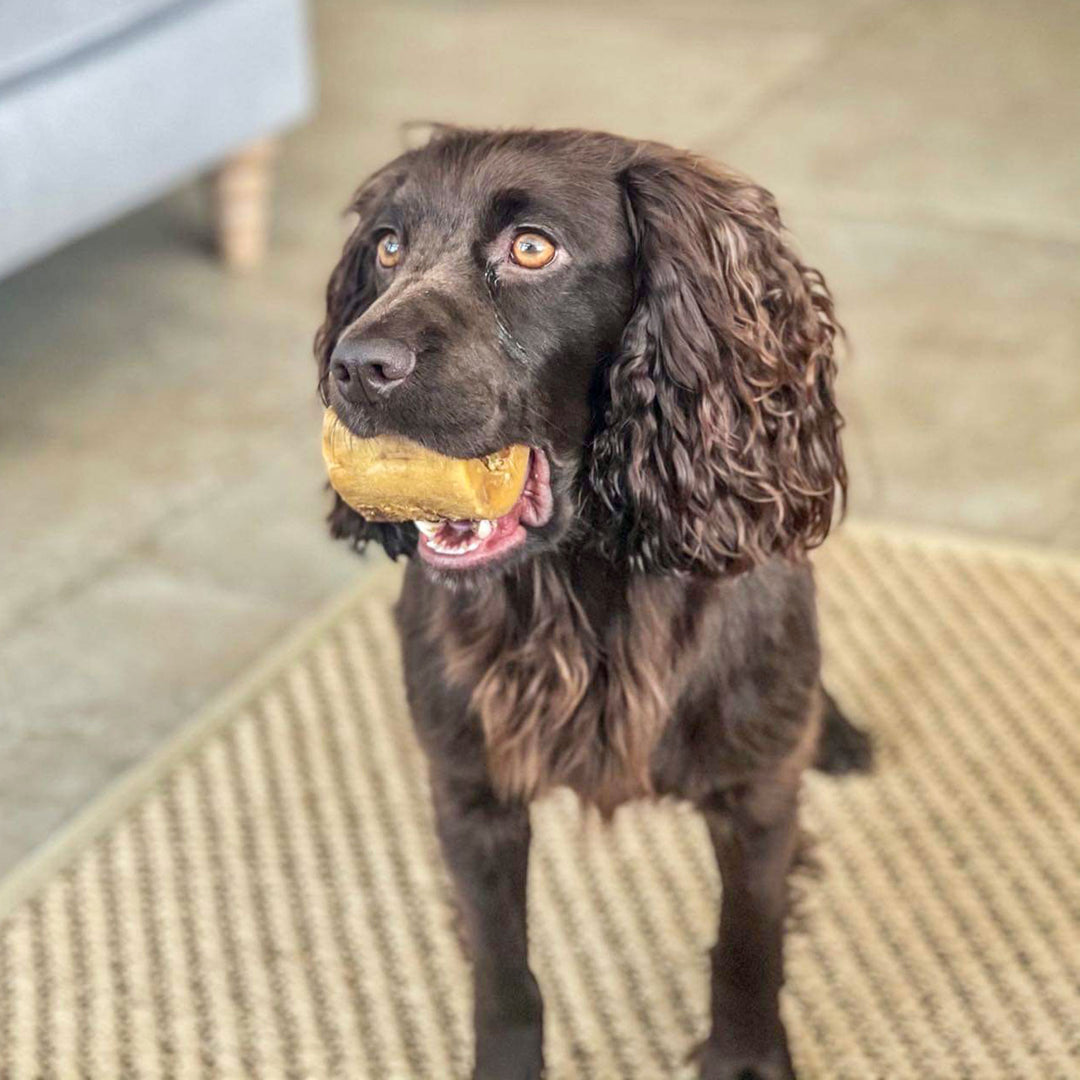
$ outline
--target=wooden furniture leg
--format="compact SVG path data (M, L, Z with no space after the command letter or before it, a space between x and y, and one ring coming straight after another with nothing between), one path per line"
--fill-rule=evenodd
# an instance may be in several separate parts
M213 177L213 195L218 249L226 266L233 270L248 270L261 263L267 248L270 219L270 195L273 158L276 153L276 143L271 140L261 140L244 148L225 161Z

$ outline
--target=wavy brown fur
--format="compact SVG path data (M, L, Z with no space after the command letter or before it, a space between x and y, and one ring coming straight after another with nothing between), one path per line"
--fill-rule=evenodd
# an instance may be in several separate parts
M836 491L847 483L838 439L842 420L833 400L835 324L831 297L820 273L803 265L785 243L776 204L766 190L689 154L649 145L624 170L629 220L637 238L638 302L607 375L607 401L588 471L589 486L617 522L611 545L644 569L718 571L821 543L829 531Z
M476 1080L539 1080L542 1068L542 1001L528 965L525 912L530 800L563 783L608 815L629 798L667 794L692 801L706 816L725 882L720 931L712 958L713 1024L698 1059L703 1080L790 1080L793 1071L778 1010L788 873L799 847L796 805L800 774L815 757L828 766L836 747L845 767L865 761L865 740L821 693L812 578L805 551L824 540L846 481L833 388L836 323L825 282L790 250L769 193L721 167L668 147L589 132L492 132L439 129L429 144L390 163L361 188L352 207L360 218L327 287L327 317L316 341L320 393L358 435L401 434L453 456L469 458L515 441L542 451L552 466L553 517L499 564L475 571L444 571L411 557L398 611L410 708L430 762L436 820L475 964ZM359 399L342 394L330 361L340 343L355 347L388 338L416 356L415 372L387 397ZM394 556L416 556L415 526L369 523L336 498L330 529L359 548L374 539ZM525 277L506 263L510 236L521 228L547 228L566 256L549 271ZM391 272L375 266L376 238L389 226L401 235L406 255Z
M607 815L628 799L655 794L651 761L672 705L678 653L690 649L692 638L675 643L670 590L646 581L630 582L624 615L600 631L593 627L572 586L556 563L538 558L520 572L511 588L483 589L462 600L449 594L437 596L427 631L433 647L442 649L448 678L467 689L483 728L488 765L495 789L502 798L529 801L560 784L575 788Z

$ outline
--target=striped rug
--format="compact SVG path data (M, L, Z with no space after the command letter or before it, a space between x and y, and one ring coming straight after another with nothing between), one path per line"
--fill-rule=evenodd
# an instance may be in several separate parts
M441 1080L466 1077L470 1053L468 972L454 933L425 794L425 770L406 717L389 606L398 576L380 569L0 888L0 1075L6 1080L258 1077ZM880 768L868 779L809 778L804 799L806 821L820 838L821 878L808 884L800 926L791 938L784 1010L803 1080L1063 1080L1080 1075L1080 565L1069 560L848 525L818 555L828 683L845 708L877 734ZM605 829L562 794L538 806L530 899L533 960L547 1003L550 1080L650 1080L693 1076L684 1056L706 1027L706 955L715 930L719 885L702 825L680 805L629 806Z

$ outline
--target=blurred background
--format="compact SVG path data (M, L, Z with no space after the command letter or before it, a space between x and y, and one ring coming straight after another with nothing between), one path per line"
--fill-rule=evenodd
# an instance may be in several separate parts
M341 210L364 175L404 148L403 122L597 127L687 146L745 171L776 193L800 251L827 275L852 342L840 386L852 483L851 515L1061 548L1080 548L1080 5L1073 0L725 0L498 2L314 0L7 0L0 18L0 456L0 874L35 847L119 773L136 763L306 614L364 569L326 538L311 337L321 318L323 286L346 233ZM261 180L272 180L267 251L259 258ZM276 154L250 144L280 133ZM214 207L227 215L215 246Z

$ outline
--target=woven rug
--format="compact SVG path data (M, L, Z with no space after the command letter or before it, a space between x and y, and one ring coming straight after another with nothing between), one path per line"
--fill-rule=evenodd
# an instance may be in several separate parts
M468 970L456 940L426 799L424 766L407 721L390 606L399 575L380 570L102 801L0 890L0 1072L5 1080L152 1077L444 1080L466 1076L470 1051ZM878 773L850 780L810 776L804 796L805 820L818 837L821 878L808 883L799 927L789 941L789 981L782 1004L803 1080L1045 1080L1080 1076L1080 564L1056 558L848 525L817 556L829 686L847 710L877 735ZM530 887L532 955L547 1001L547 1054L551 1080L691 1077L685 1054L706 1029L707 955L717 920L719 884L702 824L684 806L640 805L623 808L610 828L581 815L571 796L560 794L535 808L536 841Z

